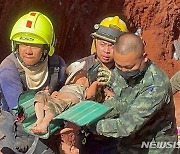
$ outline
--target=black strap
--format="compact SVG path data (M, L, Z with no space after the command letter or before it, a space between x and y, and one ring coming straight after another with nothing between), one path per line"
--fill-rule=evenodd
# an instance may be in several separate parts
M58 56L51 56L53 57L49 57L49 62L48 60L49 66L49 78L50 76L49 81L49 82L48 86L49 84L50 93L52 93L56 87L58 83L59 77L59 71L62 69L59 67L63 66L60 64L60 60Z

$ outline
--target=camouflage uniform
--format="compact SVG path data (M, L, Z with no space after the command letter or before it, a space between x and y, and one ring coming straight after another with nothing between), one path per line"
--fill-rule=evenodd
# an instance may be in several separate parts
M90 127L92 132L95 128L97 134L112 138L118 138L117 150L118 149L117 153L124 154L144 154L148 153L153 154L170 154L174 149L170 147L164 148L158 148L154 147L150 148L144 146L141 149L142 142L146 143L150 142L154 145L155 141L158 145L161 142L165 142L172 145L171 143L176 143L177 139L177 135L175 115L175 110L172 97L172 92L169 80L167 76L154 64L148 60L146 68L143 74L136 79L132 79L127 82L122 77L118 72L117 68L114 69L113 74L113 80L112 87L115 93L115 96L110 98L103 103L107 106L113 107L113 110L103 119L97 122L96 126Z
M179 91L180 91L180 71L178 71L170 80L172 88L173 94Z

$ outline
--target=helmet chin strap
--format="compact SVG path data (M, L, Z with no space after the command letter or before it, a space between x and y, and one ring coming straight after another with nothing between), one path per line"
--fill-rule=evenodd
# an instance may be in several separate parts
M42 53L42 55L39 61L39 62L36 63L35 66L36 66L41 63L44 62L44 61L48 55L48 51L50 50L45 49ZM34 65L33 65L33 66L34 66Z

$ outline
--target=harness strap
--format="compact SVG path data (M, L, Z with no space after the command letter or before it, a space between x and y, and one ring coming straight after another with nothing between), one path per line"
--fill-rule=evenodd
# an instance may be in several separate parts
M49 85L50 93L52 93L57 85L58 81L59 74L60 68L62 65L60 65L60 62L58 57L57 56L53 56L49 58L49 70L50 78Z
M23 84L23 89L25 89L23 90L28 89L26 81L25 72L22 68L17 67L18 69L19 75L21 80ZM18 65L20 66L19 63Z

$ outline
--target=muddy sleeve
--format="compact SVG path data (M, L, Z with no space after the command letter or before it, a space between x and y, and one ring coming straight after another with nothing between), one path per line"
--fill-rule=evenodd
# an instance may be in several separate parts
M129 104L126 102L122 102L113 96L112 99L105 101L104 105L111 107L113 106L114 108L110 113L109 118L106 118L99 121L96 125L96 130L99 135L102 135L108 137L116 137L114 138L122 137L126 137L132 134L134 134L142 128L146 123L156 117L153 116L156 115L162 108L165 104L163 103L168 101L170 96L167 92L167 91L160 87L154 87L154 88L153 92L145 91L140 95L136 98L129 108L126 108L126 113L125 111L122 115L120 112L122 109L124 105ZM153 126L150 127L154 130Z

